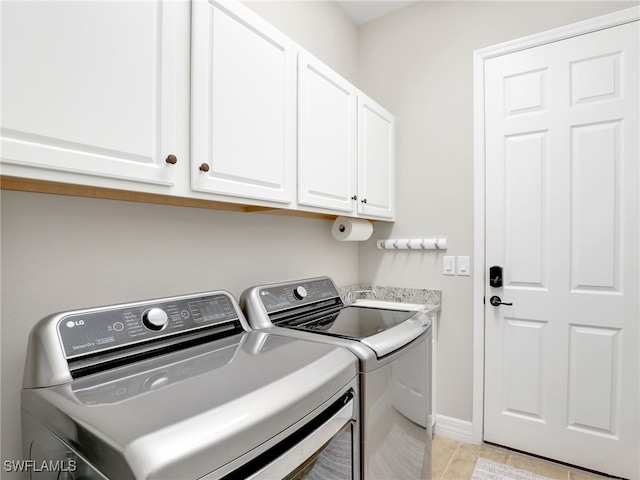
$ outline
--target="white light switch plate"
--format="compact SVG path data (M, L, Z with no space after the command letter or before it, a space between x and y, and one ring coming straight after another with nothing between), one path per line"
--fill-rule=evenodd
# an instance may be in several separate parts
M457 273L458 275L469 276L470 274L470 257L468 256L458 256L457 263Z
M455 275L455 256L444 256L443 259L443 274L446 275Z

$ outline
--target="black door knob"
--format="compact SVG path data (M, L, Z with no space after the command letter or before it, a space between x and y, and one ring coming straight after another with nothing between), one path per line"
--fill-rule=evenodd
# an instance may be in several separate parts
M504 305L510 306L514 304L510 303L508 303L502 302L500 297L498 296L492 296L490 299L490 301L491 305L495 306Z

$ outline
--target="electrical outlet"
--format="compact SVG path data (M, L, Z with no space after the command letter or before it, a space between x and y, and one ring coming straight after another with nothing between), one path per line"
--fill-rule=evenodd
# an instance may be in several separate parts
M454 275L456 274L455 265L455 256L444 256L443 259L443 274L446 275Z

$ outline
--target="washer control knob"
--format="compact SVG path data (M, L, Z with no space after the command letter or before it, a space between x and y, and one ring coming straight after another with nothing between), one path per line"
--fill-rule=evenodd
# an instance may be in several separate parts
M298 286L294 288L293 292L295 297L299 300L300 300L304 299L307 295L308 294L306 289L302 286Z
M165 327L168 321L168 317L167 313L163 310L159 308L152 308L145 311L142 316L142 321L145 326L151 330L158 331Z

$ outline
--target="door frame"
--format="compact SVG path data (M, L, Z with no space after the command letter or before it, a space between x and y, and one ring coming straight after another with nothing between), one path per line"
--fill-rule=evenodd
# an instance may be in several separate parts
M483 443L484 421L484 368L485 356L484 351L485 321L484 294L487 280L485 256L485 143L484 62L492 58L605 29L640 20L640 6L622 10L598 17L504 43L474 51L473 56L474 82L474 269L474 297L474 306L473 310L474 328L472 428L471 437L472 443L479 444Z

